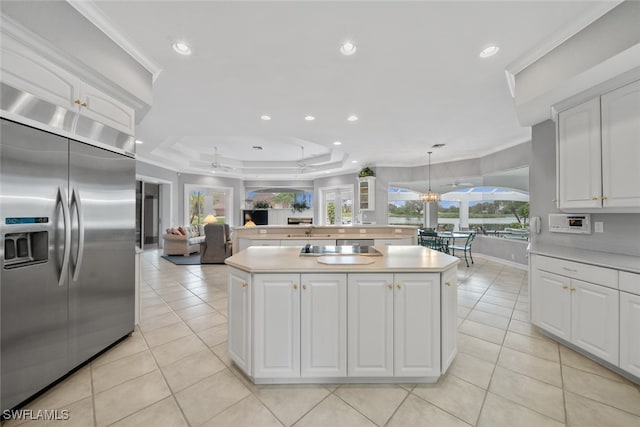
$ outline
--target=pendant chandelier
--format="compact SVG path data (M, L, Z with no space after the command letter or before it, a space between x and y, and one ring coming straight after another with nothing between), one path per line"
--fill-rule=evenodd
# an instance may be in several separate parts
M420 198L421 200L422 201L426 203L437 202L440 200L440 194L432 191L431 188L431 156L432 152L428 152L429 156L429 161L428 186L428 190L427 192L422 194Z

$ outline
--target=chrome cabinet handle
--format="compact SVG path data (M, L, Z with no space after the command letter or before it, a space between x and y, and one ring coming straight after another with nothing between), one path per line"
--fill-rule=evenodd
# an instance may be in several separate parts
M66 280L69 266L70 248L71 232L69 208L67 204L67 197L64 189L61 185L58 189L58 197L57 202L59 201L62 206L64 229L64 246L62 262L59 279L58 286L63 286Z
M85 244L85 240L84 217L80 198L79 191L73 188L71 199L71 205L75 204L77 213L78 221L78 251L72 279L75 283L78 279L79 275L81 269L84 251Z

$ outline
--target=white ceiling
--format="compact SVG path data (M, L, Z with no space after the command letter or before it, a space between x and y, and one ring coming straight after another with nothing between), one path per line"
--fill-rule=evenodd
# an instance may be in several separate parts
M219 151L217 174L253 179L308 178L355 171L364 166L409 166L424 165L432 144L443 143L447 146L434 150L432 163L479 157L530 139L530 128L520 127L504 75L504 67L595 6L599 2L569 1L371 2L287 1L283 2L155 1L96 1L97 10L128 40L162 69L154 85L154 106L137 127L138 156L184 172L211 173L215 146ZM190 57L178 56L170 47L175 40L186 40L194 51ZM338 52L343 41L352 40L358 47L356 55L345 57ZM499 54L484 60L477 55L487 44L499 44ZM301 146L305 146L305 156L304 169L300 168ZM356 123L345 120L351 113L360 116ZM270 114L272 121L260 121L261 114ZM309 123L304 116L313 114L317 119ZM338 148L332 144L337 139L343 143ZM262 151L253 150L254 145L265 147Z

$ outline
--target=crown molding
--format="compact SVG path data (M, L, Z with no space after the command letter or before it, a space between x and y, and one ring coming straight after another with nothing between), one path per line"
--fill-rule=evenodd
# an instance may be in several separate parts
M155 81L162 71L161 66L147 56L127 37L123 33L96 5L95 0L66 0L69 4L113 41L152 74L152 80Z
M505 67L505 75L511 96L515 98L515 76L529 66L562 44L614 8L620 4L625 0L613 0L611 1L602 1L598 3L592 8L578 16L571 22L558 31L545 38L531 49L523 54Z

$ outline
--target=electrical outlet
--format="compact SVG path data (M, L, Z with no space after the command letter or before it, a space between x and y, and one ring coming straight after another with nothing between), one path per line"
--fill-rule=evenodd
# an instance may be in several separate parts
M603 222L599 222L597 221L595 222L594 223L594 231L597 233L601 233L604 231L603 228Z

